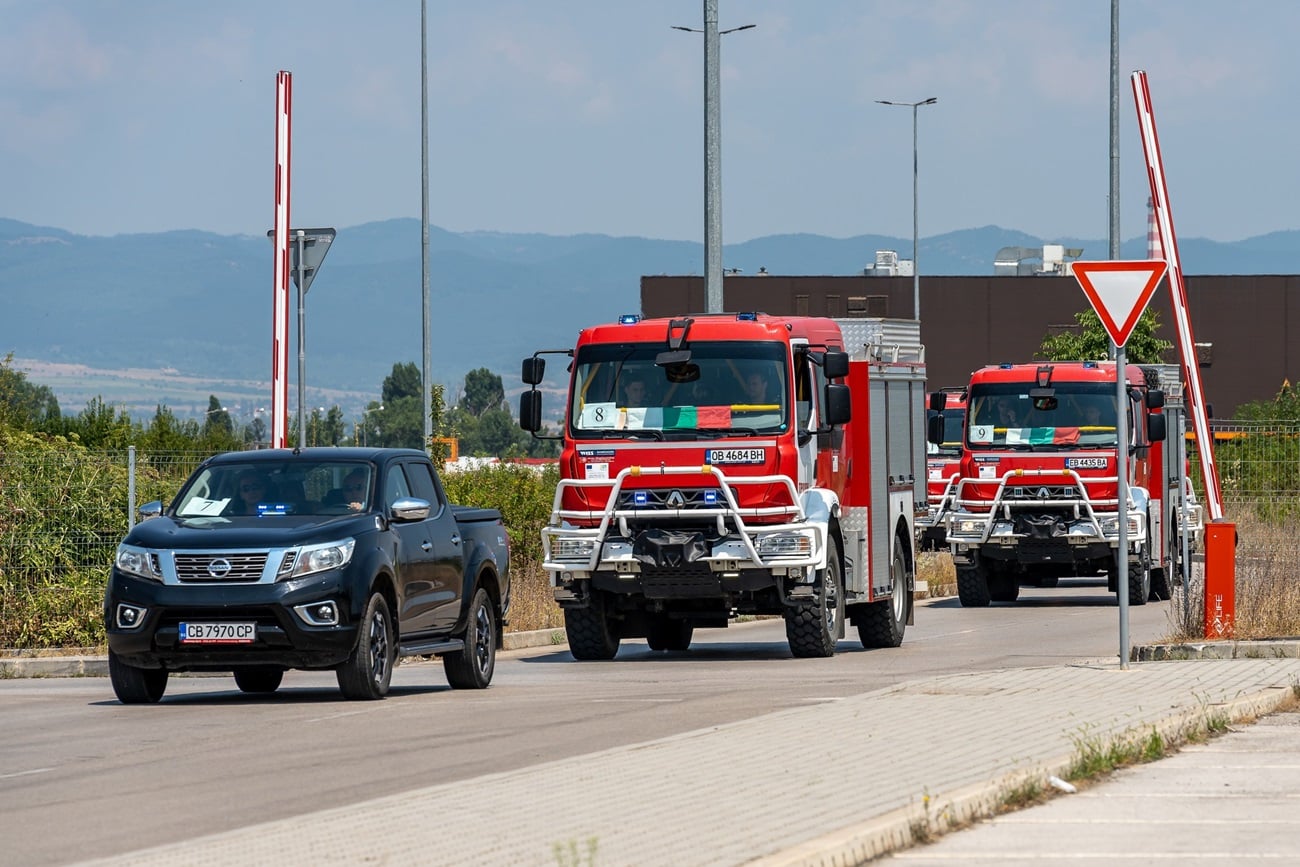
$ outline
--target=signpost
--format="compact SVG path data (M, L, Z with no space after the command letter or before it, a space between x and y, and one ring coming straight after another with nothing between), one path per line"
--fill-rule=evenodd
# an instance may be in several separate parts
M298 290L298 419L299 434L298 441L300 446L306 444L304 415L305 395L305 295L336 234L334 228L290 229L288 233L293 239L291 275ZM268 237L275 241L275 230L269 230Z
M1073 273L1113 342L1116 371L1118 512L1117 588L1120 616L1120 669L1127 669L1130 654L1127 538L1129 493L1127 479L1127 444L1129 440L1126 406L1127 398L1125 345L1166 271L1166 262L1157 260L1132 261L1113 260L1092 262L1075 261L1072 265Z

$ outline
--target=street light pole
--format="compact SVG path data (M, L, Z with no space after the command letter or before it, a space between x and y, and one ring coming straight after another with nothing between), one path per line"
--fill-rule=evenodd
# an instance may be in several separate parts
M919 234L918 199L918 178L917 115L919 106L936 104L938 98L932 97L925 100L910 103L885 100L875 100L880 104L911 107L913 117L913 253L912 262L914 282L914 319L920 321L920 301L918 247Z
M704 68L705 88L705 140L704 151L705 173L705 275L706 313L718 313L723 311L723 280L722 259L720 101L720 71L719 67L720 35L750 29L757 25L746 25L722 31L718 30L718 0L704 0L704 31L678 25L671 28L688 32L703 32L705 36Z

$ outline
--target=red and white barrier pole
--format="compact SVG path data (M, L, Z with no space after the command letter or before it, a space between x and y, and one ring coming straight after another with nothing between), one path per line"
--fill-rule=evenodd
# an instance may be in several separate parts
M1162 247L1167 263L1172 306L1186 387L1184 397L1192 418L1204 481L1207 505L1211 520L1205 527L1204 627L1205 637L1213 639L1231 638L1234 630L1235 606L1235 553L1237 536L1235 524L1224 521L1221 489L1213 450L1214 444L1205 407L1188 307L1185 284L1180 262L1146 72L1139 70L1132 73L1131 78L1148 171L1152 199Z
M274 268L273 289L273 338L271 415L272 419L271 444L272 448L284 448L287 444L287 418L290 267L289 247L291 98L292 74L286 71L279 71L276 81L275 183L274 188L275 209L273 225Z

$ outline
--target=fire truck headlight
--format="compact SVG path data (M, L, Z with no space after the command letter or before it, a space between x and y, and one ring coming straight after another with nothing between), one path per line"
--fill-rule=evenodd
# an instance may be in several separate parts
M977 519L959 519L954 521L955 532L963 535L978 534L982 532L984 521Z
M813 546L812 534L805 532L779 532L761 535L756 540L756 548L760 556L766 559L805 559L812 556Z
M595 548L596 540L588 539L561 538L555 540L553 554L556 560L575 560L584 562L589 560Z
M1116 536L1118 533L1118 517L1114 515L1102 516L1098 518L1098 524L1104 536Z

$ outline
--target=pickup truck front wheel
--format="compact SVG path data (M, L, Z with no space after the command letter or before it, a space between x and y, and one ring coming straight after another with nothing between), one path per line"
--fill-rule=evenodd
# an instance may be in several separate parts
M108 657L108 664L111 684L117 697L123 704L156 703L161 699L165 691L168 679L168 671L164 669L140 669L125 664L110 649Z
M443 659L445 674L450 685L458 689L483 689L489 685L494 672L496 645L496 633L495 610L487 593L480 587L474 594L463 638L464 650L444 654Z
M383 698L388 692L395 656L392 626L388 604L381 594L374 593L368 601L361 620L357 643L347 661L337 668L338 685L345 698L352 700L373 700Z

